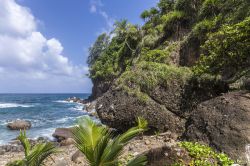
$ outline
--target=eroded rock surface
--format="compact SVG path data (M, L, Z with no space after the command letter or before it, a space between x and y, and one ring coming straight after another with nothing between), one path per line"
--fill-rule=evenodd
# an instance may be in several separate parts
M182 136L186 139L194 141L198 141L206 143L214 147L218 150L222 151L228 154L235 159L239 158L245 160L245 146L250 143L250 92L244 91L239 92L233 92L225 94L224 95L204 102L198 105L197 109L194 111L188 120L186 126L187 126L185 134Z

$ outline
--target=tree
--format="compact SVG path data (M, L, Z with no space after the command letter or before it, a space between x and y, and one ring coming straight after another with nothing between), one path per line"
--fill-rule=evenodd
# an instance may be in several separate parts
M45 160L51 155L59 152L58 151L56 147L56 146L51 143L44 143L35 145L32 149L31 146L26 136L26 132L24 131L20 131L20 136L19 134L18 139L21 143L24 148L25 158L22 160L17 160L6 165L9 166L39 166L43 165Z
M162 14L165 14L173 10L174 8L174 6L175 0L160 0L158 4L157 5L160 10L161 15Z
M93 46L89 48L89 54L87 62L89 66L92 66L98 57L100 57L100 56L104 51L107 47L109 43L109 36L105 33L104 33L99 36L98 37Z
M118 158L122 152L124 146L132 139L139 134L146 130L147 126L147 121L141 118L138 118L138 125L130 129L123 134L119 135L115 137L109 130L106 126L101 125L87 117L86 118L81 119L79 125L73 129L72 133L73 133L74 138L76 146L85 156L90 166L117 166L119 161L118 162ZM132 160L128 162L127 166L142 166L146 164L146 156L137 156Z

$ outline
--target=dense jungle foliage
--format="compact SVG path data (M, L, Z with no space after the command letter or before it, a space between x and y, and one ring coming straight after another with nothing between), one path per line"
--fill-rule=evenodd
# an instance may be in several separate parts
M128 73L131 72L131 77L135 77L134 72L141 73L145 68L157 67L151 71L161 70L159 74L155 73L153 83L161 82L168 73L185 71L181 73L190 75L190 71L181 66L188 66L195 77L207 74L222 78L225 82L232 83L243 77L249 76L250 64L250 1L248 0L160 0L157 6L143 12L140 17L146 22L143 26L133 25L126 20L122 20L115 23L113 31L109 34L103 34L99 36L94 44L89 50L90 53L88 61L90 69L90 77L94 82L99 81L114 81L123 74L128 81ZM144 84L148 81L152 81L152 73L148 79L143 78ZM174 70L173 68L179 68Z

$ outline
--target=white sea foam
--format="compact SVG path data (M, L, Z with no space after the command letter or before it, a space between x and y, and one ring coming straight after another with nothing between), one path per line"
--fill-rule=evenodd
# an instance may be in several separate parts
M66 117L64 118L63 118L55 120L56 123L64 123L68 121L68 120L75 119L72 117Z
M32 105L20 104L14 103L0 103L0 109L3 108L10 108L23 107L25 108L32 107L34 106Z
M40 131L38 131L40 132L36 134L39 136L33 137L33 139L38 139L39 137L43 137L47 138L52 141L55 139L52 135L55 130L55 128L46 128L48 129L43 129Z
M82 111L84 107L84 105L80 104L79 104L74 107L68 108L71 110L78 111Z
M53 102L60 103L75 103L71 101L60 100L57 100Z

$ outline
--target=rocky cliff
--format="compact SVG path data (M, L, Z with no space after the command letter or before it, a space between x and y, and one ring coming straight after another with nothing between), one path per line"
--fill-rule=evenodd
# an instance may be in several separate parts
M136 117L141 116L147 119L149 123L149 133L170 131L176 134L179 139L204 142L218 150L223 151L235 158L243 158L244 147L250 143L249 136L250 117L248 108L250 103L249 92L250 61L249 57L250 47L250 20L249 16L250 6L249 2L245 0L234 1L228 0L223 1L199 0L195 1L181 0L174 1L168 0L161 0L158 5L142 13L141 17L146 21L142 27L130 24L126 20L116 23L112 36L107 42L99 38L90 50L96 54L90 54L94 60L90 65L90 76L94 84L92 97L97 100L96 110L102 122L120 131L124 131L134 125ZM99 50L101 42L102 50L98 52L94 50Z

